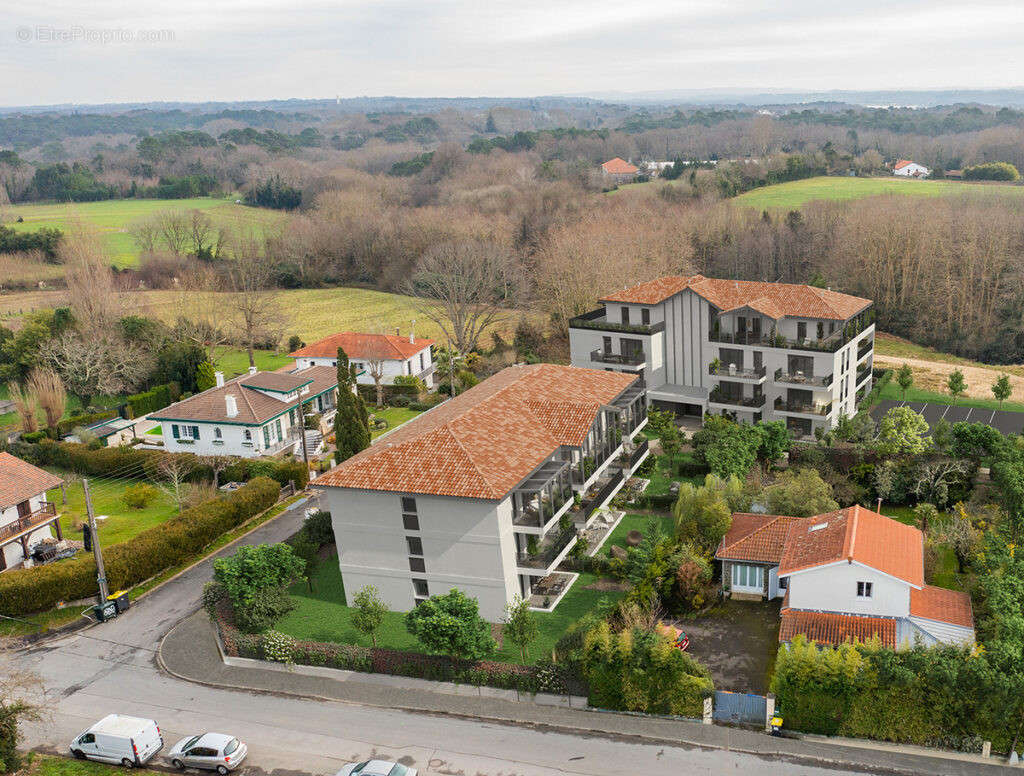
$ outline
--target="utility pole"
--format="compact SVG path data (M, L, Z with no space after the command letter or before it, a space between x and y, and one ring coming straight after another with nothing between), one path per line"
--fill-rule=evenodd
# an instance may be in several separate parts
M95 518L87 479L83 478L83 486L89 529L91 535L92 547L97 568L97 578L99 589L99 598L98 603L102 606L106 603L109 592L97 530Z
M300 397L299 399L298 412L302 445L302 452L308 479L309 467L309 460L307 446L304 407L304 400Z

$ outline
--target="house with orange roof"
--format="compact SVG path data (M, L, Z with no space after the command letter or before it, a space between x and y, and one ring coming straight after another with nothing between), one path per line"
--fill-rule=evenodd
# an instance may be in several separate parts
M928 168L915 162L908 160L902 159L895 162L893 166L893 176L923 178L929 176L931 172Z
M31 556L34 546L44 539L52 539L54 530L58 540L63 539L59 522L60 514L53 503L47 500L46 491L63 483L61 478L14 456L6 452L0 452L0 571L21 566Z
M507 605L518 595L542 608L554 570L575 544L579 533L598 519L597 509L609 501L647 454L647 440L633 441L647 419L643 386L636 375L548 364L512 366L383 435L369 447L315 479L314 486L324 491L338 546L338 560L349 605L362 586L373 585L391 610L407 612L426 597L457 588L478 600L482 616L496 623Z
M715 556L722 564L723 592L735 598L783 598L779 640L787 644L799 633L814 642L834 645L850 640L868 640L876 636L888 648L940 644L974 644L974 621L969 594L925 584L922 531L857 505L809 518L799 518L737 513Z
M629 183L633 181L639 172L639 168L627 161L617 157L605 162L601 166L602 177L607 180L618 184Z
M816 430L832 428L841 415L854 415L859 401L871 390L875 314L871 300L815 286L769 282L725 280L696 275L661 277L601 298L603 307L569 320L570 355L573 365L642 374L652 406L701 419L707 413L728 415L739 421L784 420L797 437L812 437Z
M381 370L383 384L393 384L395 376L408 375L420 377L429 389L434 386L435 365L432 359L433 340L415 337L412 331L404 338L397 329L395 334L371 334L352 332L341 332L304 346L289 354L296 362L297 368L304 369L313 366L337 366L337 352L341 347L357 371L357 384L374 385L373 373L377 367Z

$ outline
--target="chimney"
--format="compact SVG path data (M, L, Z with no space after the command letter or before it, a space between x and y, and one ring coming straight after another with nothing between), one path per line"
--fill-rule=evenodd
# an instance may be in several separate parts
M236 417L238 413L236 398L233 394L228 394L225 396L226 412L227 417L232 418Z
M400 328L396 326L395 329L395 334L396 336L400 336Z
M257 367L253 366L249 366L248 371L249 375L254 375L258 372Z
M413 319L409 334L409 344L413 344L415 339L414 334L415 323L415 319Z
M221 371L216 371L215 374L215 381L216 387L223 387L224 383L224 373Z

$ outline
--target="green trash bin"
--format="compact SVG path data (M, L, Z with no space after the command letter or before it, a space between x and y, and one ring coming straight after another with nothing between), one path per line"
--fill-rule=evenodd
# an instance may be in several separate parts
M104 622L112 619L116 617L118 613L116 602L108 600L101 604L96 604L93 608L96 618L99 622Z

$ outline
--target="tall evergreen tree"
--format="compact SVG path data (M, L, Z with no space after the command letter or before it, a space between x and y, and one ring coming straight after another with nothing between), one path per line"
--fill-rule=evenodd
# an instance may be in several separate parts
M343 349L339 347L337 357L338 389L337 410L334 421L335 441L336 445L335 458L336 463L342 462L370 445L370 436L367 413L363 401L355 390L355 376Z

